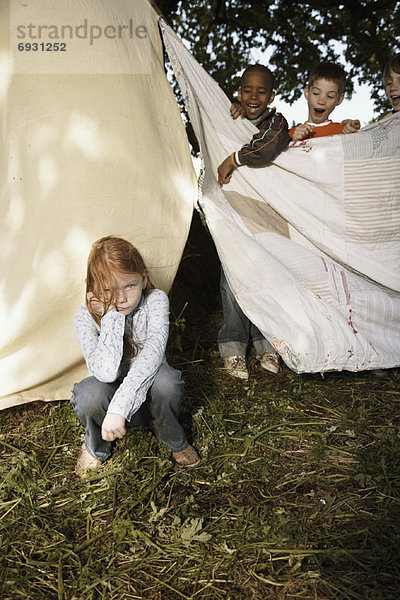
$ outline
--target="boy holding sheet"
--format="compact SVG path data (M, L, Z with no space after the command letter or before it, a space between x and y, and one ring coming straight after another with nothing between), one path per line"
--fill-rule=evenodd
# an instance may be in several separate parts
M231 108L232 117L237 118L240 114L250 120L259 130L253 137L249 143L227 157L218 168L218 182L221 187L229 182L234 171L242 165L253 167L266 167L287 147L291 139L288 133L288 125L284 116L268 106L275 98L273 74L267 67L258 64L249 66L243 73L238 94L241 105L233 104ZM223 309L224 323L218 334L219 350L227 373L234 377L247 380L249 376L246 361L246 354L249 343L252 342L261 368L273 373L278 373L280 369L279 356L255 325L245 315L238 304L229 286L222 268L220 287Z

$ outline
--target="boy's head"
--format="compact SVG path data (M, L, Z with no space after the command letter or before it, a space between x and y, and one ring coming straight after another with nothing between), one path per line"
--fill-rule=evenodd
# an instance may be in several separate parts
M242 107L244 110L247 118L253 120L258 118L264 111L269 104L274 100L275 94L273 90L274 82L274 77L272 72L267 67L257 64L249 66L243 73L241 80L241 86L238 92L238 97Z
M394 111L400 111L400 52L387 61L383 73L383 80L386 94L392 106Z
M321 62L310 73L308 85L305 88L304 93L308 103L309 114L308 115L308 121L312 123L321 124L328 120L331 113L343 100L344 96L344 90L346 79L346 74L343 68L335 63L327 62Z

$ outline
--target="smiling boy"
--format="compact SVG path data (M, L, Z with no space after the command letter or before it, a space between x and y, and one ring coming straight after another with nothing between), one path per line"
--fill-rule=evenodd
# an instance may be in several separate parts
M231 105L231 114L234 119L241 116L250 120L259 130L252 138L250 142L224 160L218 168L218 182L221 187L229 182L235 169L243 165L251 167L266 167L287 147L291 139L288 133L288 127L285 117L268 106L275 98L273 73L266 67L258 64L248 67L243 73L238 94L240 105L235 104ZM262 369L275 374L280 371L280 358L269 342L243 312L230 288L222 268L220 284L224 322L218 334L218 344L225 371L231 376L245 380L249 377L246 361L246 355L249 344L252 344L256 353L256 359Z
M343 68L335 63L327 62L320 63L311 71L308 83L304 90L304 94L308 104L308 118L306 122L290 129L289 134L294 141L344 133L355 133L360 127L360 122L356 120L347 119L341 122L333 122L329 119L330 115L335 108L342 103L344 96L344 91L346 80L346 74Z
M247 68L242 75L241 84L238 94L240 105L235 116L234 111L234 106L230 113L235 118L240 114L250 120L260 130L253 137L250 142L237 151L228 156L218 167L218 182L221 187L229 182L235 169L244 165L251 167L265 167L275 159L288 145L291 140L288 134L288 126L285 118L273 108L269 108L269 104L275 99L274 84L274 77L271 71L265 66L257 64Z

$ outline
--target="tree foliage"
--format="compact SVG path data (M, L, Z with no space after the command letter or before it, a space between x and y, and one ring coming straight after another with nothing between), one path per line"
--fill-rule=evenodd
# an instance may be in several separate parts
M231 98L238 86L240 73L249 64L260 62L269 66L275 73L277 91L285 101L291 103L301 95L310 69L321 60L337 61L345 67L349 75L347 93L351 94L355 81L373 85L372 95L377 109L388 107L382 92L382 73L384 65L389 56L400 51L399 25L400 21L400 3L395 0L345 0L340 3L333 0L313 0L294 2L287 0L191 0L158 0L158 4L169 22L183 39L188 42L193 55L217 81Z

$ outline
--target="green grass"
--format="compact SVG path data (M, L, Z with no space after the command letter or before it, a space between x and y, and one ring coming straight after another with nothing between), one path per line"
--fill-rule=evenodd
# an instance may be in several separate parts
M189 437L202 456L200 467L182 471L173 466L168 455L147 428L132 428L116 446L111 462L84 481L73 473L83 433L68 402L35 403L9 409L1 414L0 553L0 599L5 600L131 600L221 600L307 599L320 600L397 600L400 596L400 486L399 369L387 371L380 377L371 372L318 375L297 375L285 368L277 377L253 369L249 383L232 380L224 374L215 348L219 314L207 329L194 322L169 351L170 362L184 373L186 400L181 417Z

